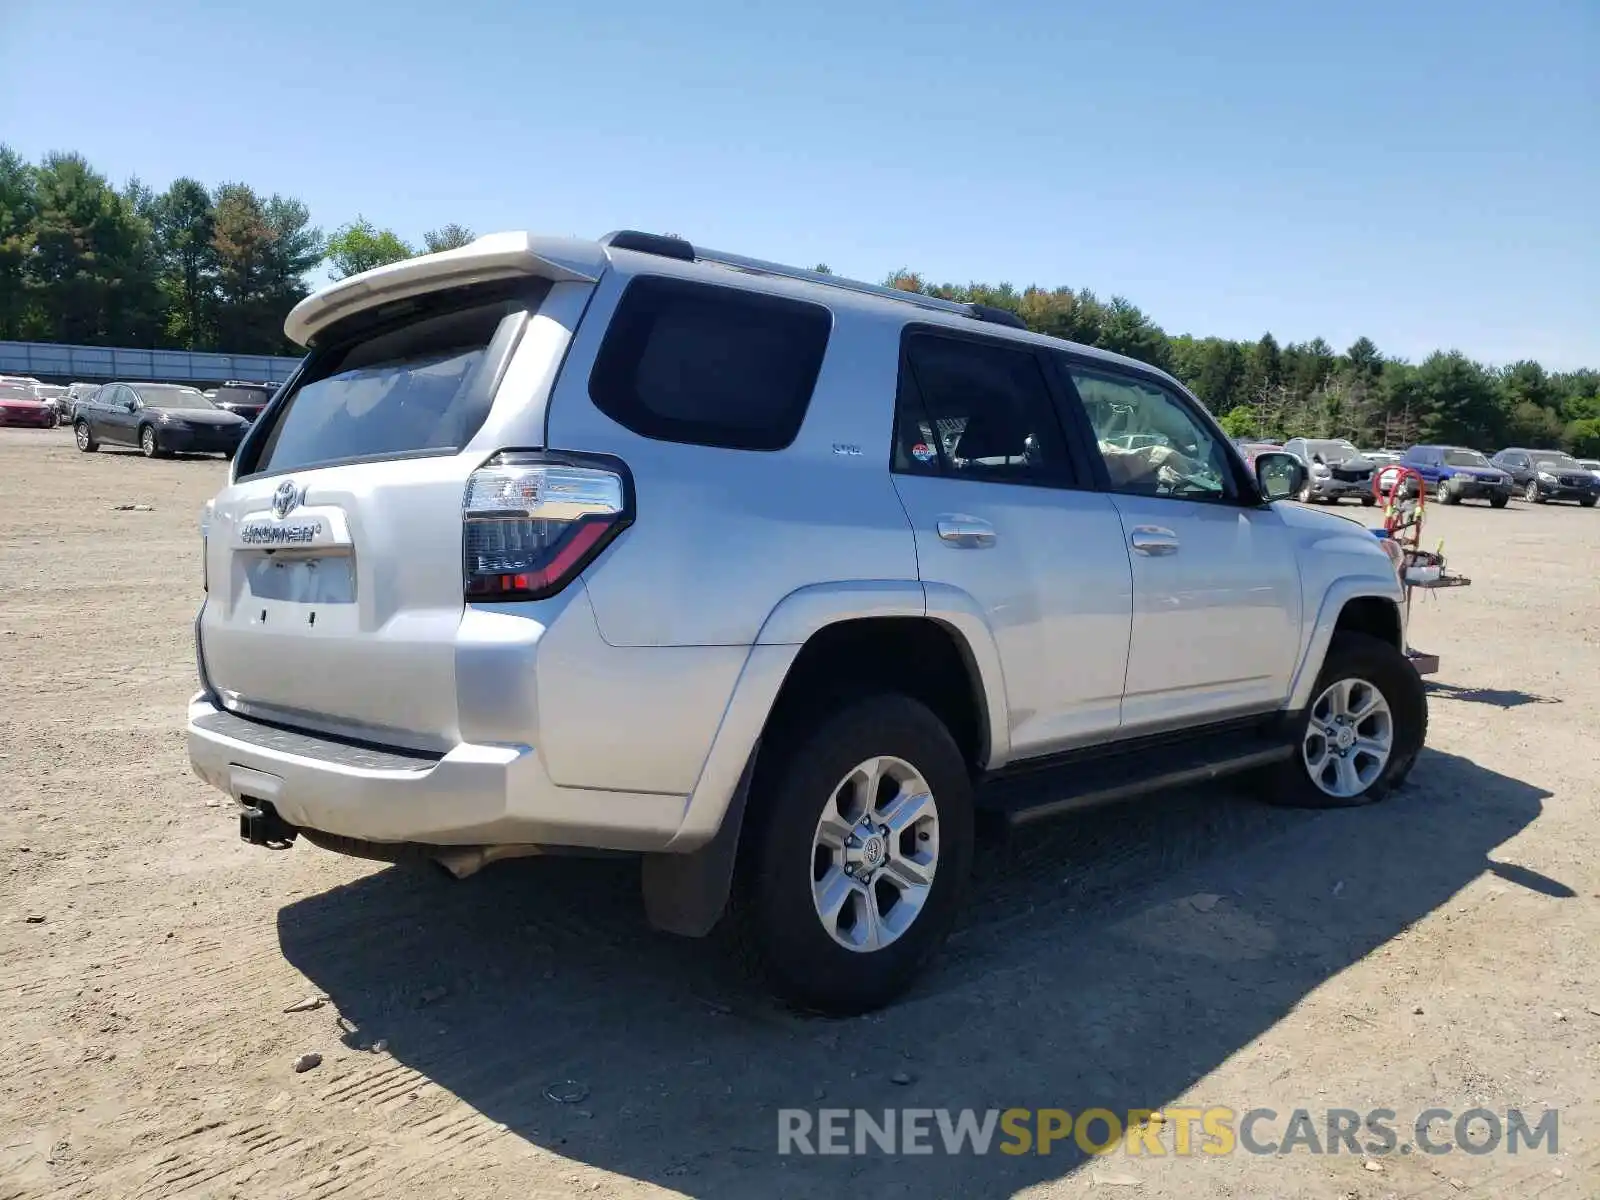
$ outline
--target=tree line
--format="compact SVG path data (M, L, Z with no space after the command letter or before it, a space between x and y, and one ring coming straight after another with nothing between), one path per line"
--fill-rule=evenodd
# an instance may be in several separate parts
M900 270L885 279L889 286L948 299L992 305L1017 313L1032 330L1127 355L1160 368L1182 380L1216 414L1231 437L1343 437L1369 448L1404 447L1421 441L1461 445L1492 451L1502 446L1559 447L1584 456L1600 456L1600 370L1551 372L1530 359L1499 368L1479 363L1456 351L1435 351L1418 364L1383 355L1373 341L1362 336L1341 353L1320 338L1282 346L1269 332L1254 342L1168 334L1134 304L1119 296L1104 302L1089 290L1029 288L1020 291L1008 284L931 284L912 271Z
M34 165L0 143L0 339L275 354L298 352L281 333L284 316L309 290L306 277L324 261L335 279L424 252L455 248L472 240L472 231L453 223L428 232L419 248L361 216L324 235L301 200L234 182L212 187L185 177L157 193L137 178L115 187L79 154L51 153ZM1087 289L934 284L907 269L888 276L888 286L1012 310L1033 330L1121 353L1164 369L1185 382L1217 414L1231 435L1241 437L1336 436L1374 447L1433 441L1492 449L1503 445L1558 446L1586 456L1600 455L1600 370L1550 372L1533 360L1497 367L1476 362L1457 351L1437 351L1416 364L1385 355L1365 336L1340 353L1321 339L1282 345L1269 333L1253 342L1169 334L1133 303L1118 295L1104 301Z
M301 200L231 181L212 188L192 178L179 178L159 193L136 178L117 188L78 154L53 152L34 165L0 143L0 339L263 354L298 354L282 333L283 320L291 307L310 292L306 277L324 261L336 278L420 252L465 245L474 235L457 224L427 233L424 248L415 248L360 217L325 236Z

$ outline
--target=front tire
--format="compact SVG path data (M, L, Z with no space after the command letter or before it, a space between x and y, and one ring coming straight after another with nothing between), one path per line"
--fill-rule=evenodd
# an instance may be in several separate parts
M82 420L75 422L74 430L76 443L80 452L87 453L95 452L99 447L87 422Z
M154 426L145 425L140 431L139 446L144 458L156 458L162 453Z
M1579 497L1579 504L1584 507L1591 508L1595 506L1597 502L1597 497L1590 495Z
M1537 481L1531 481L1525 486L1524 493L1524 500L1530 503L1546 503L1545 499L1541 493Z
M1489 502L1492 508L1501 509L1507 507L1509 500L1509 496L1503 493L1499 493L1489 497Z
M1363 507L1373 507L1376 502L1376 498L1370 495L1365 495L1360 498Z
M1400 649L1380 639L1359 633L1335 633L1312 691L1312 702L1295 722L1294 756L1266 780L1268 802L1283 806L1307 808L1353 807L1377 802L1405 780L1425 742L1428 719L1427 700L1421 677Z
M800 1009L835 1015L853 1015L881 1007L905 992L950 930L966 890L973 849L972 786L967 764L945 725L923 704L902 695L879 695L846 705L815 725L776 730L757 765L735 877L729 926L741 955L782 999Z

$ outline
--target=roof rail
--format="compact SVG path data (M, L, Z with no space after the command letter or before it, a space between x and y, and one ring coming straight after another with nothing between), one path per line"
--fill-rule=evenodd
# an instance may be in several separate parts
M989 305L960 302L815 271L696 246L679 237L624 230L611 233L600 239L602 245L658 255L682 261L708 262L747 272L793 279L898 301L931 310L947 312L977 320L1019 328L1026 328L1025 322L1016 313Z

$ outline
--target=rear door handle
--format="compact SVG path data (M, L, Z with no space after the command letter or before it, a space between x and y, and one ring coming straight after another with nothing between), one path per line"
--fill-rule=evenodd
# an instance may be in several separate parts
M1156 526L1138 526L1133 528L1130 534L1130 545L1135 552L1149 556L1162 556L1174 554L1178 551L1180 544L1175 532L1167 528Z
M940 538L951 545L961 548L987 548L995 545L996 533L988 522L966 514L944 514L937 519L937 529Z

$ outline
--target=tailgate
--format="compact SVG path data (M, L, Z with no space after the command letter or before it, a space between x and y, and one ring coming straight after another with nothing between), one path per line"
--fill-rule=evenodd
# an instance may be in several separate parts
M266 719L419 749L447 749L457 739L454 661L455 634L462 615L461 502L466 479L477 460L458 457L361 464L248 482L230 488L215 501L208 546L208 598L200 626L207 677L231 708ZM283 488L294 493L295 504L281 516L273 505Z

